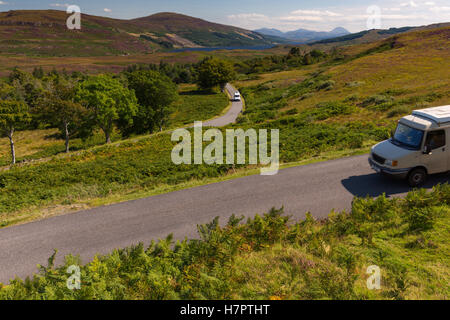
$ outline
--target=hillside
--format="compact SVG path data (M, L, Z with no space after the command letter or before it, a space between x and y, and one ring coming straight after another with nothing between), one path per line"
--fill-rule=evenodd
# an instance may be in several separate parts
M335 60L328 60L310 65L294 67L287 71L241 75L241 80L234 83L241 91L246 103L246 109L236 126L242 128L273 128L280 129L281 150L280 155L282 163L301 163L367 152L370 146L389 137L389 133L399 118L415 109L448 104L450 95L449 71L450 53L448 48L450 28L435 28L396 35L388 39L368 44L348 46ZM201 184L222 179L235 170L228 166L213 166L181 167L173 165L170 159L172 146L169 135L149 136L111 146L97 148L95 152L81 143L77 144L79 152L64 156L58 155L63 149L63 140L49 140L48 133L30 132L17 132L18 157L22 160L44 160L18 167L11 171L0 172L0 213L0 224L8 225L30 217L30 209L38 216L49 207L60 206L56 211L61 212L75 208L81 203L109 203L152 194L168 185L175 187L191 181ZM9 146L5 138L0 148L1 162L8 164ZM26 187L18 188L13 181L25 181ZM192 105L203 96L192 95ZM80 188L91 191L87 193L79 193ZM115 169L105 173L105 166ZM69 183L66 179L67 175L73 177ZM267 61L272 62L272 57L267 57ZM111 154L118 156L112 159ZM236 168L246 170L250 168Z
M342 47L334 60L280 72L263 74L258 78L254 77L236 83L246 100L245 121L256 122L264 122L275 127L285 122L297 131L292 139L292 145L286 153L293 152L288 158L291 162L296 160L299 148L307 149L308 145L302 139L311 140L311 134L308 130L318 130L318 126L328 130L327 135L317 132L321 140L335 143L337 138L336 128L340 128L349 134L353 132L364 136L367 128L392 128L400 117L416 109L449 104L450 73L449 27L440 27L421 30L394 35L384 40ZM374 133L370 133L365 137L360 136L358 145L363 146ZM326 149L331 145L319 143L314 141L315 148ZM296 123L308 125L304 128L297 130ZM311 156L320 152L311 150ZM277 101L275 105L266 102Z
M19 11L0 12L0 53L23 54L34 56L82 56L123 55L149 53L157 50L190 47L247 46L251 46L274 43L270 39L254 32L234 27L212 23L199 19L175 13L161 13L142 18L130 20L121 20L82 14L82 30L74 31L66 29L66 21L68 16L65 11L49 10L25 10Z
M388 38L394 35L408 32L440 28L445 27L449 27L450 23L443 23L439 24L435 24L427 26L417 27L404 27L400 28L380 29L367 30L356 33L338 36L335 37L314 42L313 44L325 44L340 45L359 44L368 43Z

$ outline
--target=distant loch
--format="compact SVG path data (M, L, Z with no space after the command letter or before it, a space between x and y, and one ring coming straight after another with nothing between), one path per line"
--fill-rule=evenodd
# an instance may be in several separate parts
M208 52L212 51L225 50L262 50L274 48L277 45L262 45L258 46L239 46L219 47L211 47L191 48L183 48L171 50L168 52L174 52L172 53L181 52L204 51Z

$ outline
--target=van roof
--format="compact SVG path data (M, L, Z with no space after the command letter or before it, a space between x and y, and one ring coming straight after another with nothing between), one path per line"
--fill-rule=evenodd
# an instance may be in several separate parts
M430 120L426 119L425 118L412 115L409 115L402 118L401 118L399 122L404 124L410 127L425 131L430 129L439 128L438 124Z
M450 123L450 105L446 105L446 106L435 107L413 111L412 115L422 117L431 120L439 125L447 123Z

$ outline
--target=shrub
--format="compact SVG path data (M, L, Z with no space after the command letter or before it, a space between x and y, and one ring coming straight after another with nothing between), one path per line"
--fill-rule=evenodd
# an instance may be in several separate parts
M407 91L409 90L396 88L394 89L388 89L382 92L383 95L392 96L398 96L406 94L410 91Z
M438 214L436 208L444 203L446 203L449 195L448 185L442 186L439 185L434 188L432 192L428 192L423 189L413 191L408 194L405 199L405 206L406 208L404 216L405 223L408 223L410 231L415 232L425 231L433 228L433 226Z
M346 212L336 213L334 210L328 217L327 223L325 226L325 231L330 234L332 234L339 238L350 234L355 233L355 225L351 215Z
M290 109L285 112L284 111L284 115L295 115L299 113L299 111L297 109L293 108L294 109Z
M429 238L447 236L445 227L430 235L421 235L409 243L404 232L398 232L399 227L394 225L388 229L389 222L397 219L397 212L407 212L433 208L437 202L444 205L450 196L450 184L435 187L431 193L415 191L408 195L408 199L388 199L384 196L374 199L355 199L352 213L331 213L328 220L315 220L309 213L303 221L293 222L279 210L273 209L268 213L250 218L243 224L244 217L232 216L223 228L216 217L211 223L197 227L200 238L174 243L172 235L158 242L153 242L146 248L141 244L128 248L115 250L109 255L96 257L86 265L82 265L78 258L68 255L63 266L55 267L56 252L49 258L47 267L40 266L38 274L26 280L14 279L8 287L0 287L0 300L35 299L55 300L66 299L88 299L92 300L115 299L147 300L152 299L265 299L276 296L283 299L394 299L444 297L447 292L445 268L437 268L430 258L437 259L444 266L449 262L446 255L432 256L429 250L420 257L417 248L436 248ZM363 272L368 264L378 264L382 271L382 291L367 292ZM65 283L70 275L66 271L70 265L80 265L82 285L80 290L68 290ZM377 240L369 246L355 243L354 235L360 235L362 226ZM410 267L418 257L425 259L426 263ZM410 286L412 295L408 295ZM410 276L412 269L415 274Z
M388 112L387 117L390 118L394 117L398 115L404 115L409 113L410 111L410 109L406 106L397 106Z
M418 102L414 107L414 109L421 109L428 108L430 105L430 103L425 101L423 102Z
M405 219L409 224L409 231L425 231L433 228L433 225L436 217L434 208L427 207L425 208L411 208L407 211L405 215Z
M445 197L444 195L448 193L448 189L440 186L436 186L432 192L428 192L424 189L415 190L407 194L405 200L405 204L407 209L421 208L425 208L427 207L440 205L441 197ZM441 195L437 198L436 195Z
M365 84L365 82L363 81L354 81L352 82L351 82L344 84L348 87L353 88L361 86Z
M373 111L384 112L390 110L394 108L399 104L391 100L391 102L387 102L379 104L372 105L367 107L368 109Z
M324 120L334 116L351 114L355 109L351 106L347 104L339 102L332 101L330 102L325 102L317 104L315 108L309 111L310 115L311 115L318 120Z
M347 96L344 101L344 102L349 103L353 103L357 102L360 98L358 94L353 94L348 96Z
M375 199L368 197L364 199L358 198L355 199L352 204L352 210L351 217L355 223L356 233L362 240L365 243L372 244L374 234L376 230L387 226L391 226L392 221L397 214L396 210L397 202L395 199L391 200L386 198L385 193L383 195Z
M408 242L405 246L406 248L411 249L426 249L424 248L436 249L437 247L433 242L433 241L429 239L430 238L422 234L418 236L412 241Z
M435 101L436 100L443 98L444 95L440 93L430 93L426 95L425 100L426 102L430 103Z
M300 101L305 100L309 98L314 96L314 94L312 93L306 93L302 95L301 95L299 99Z
M404 300L406 291L410 285L410 281L408 278L408 271L406 266L397 261L391 261L386 262L387 269L388 268L386 284L390 285L389 286L389 290L385 293L387 297L397 300Z
M237 125L238 124L242 124L249 123L250 121L248 117L248 116L241 114L241 116L240 114L236 120Z
M335 85L335 81L331 80L327 80L325 81L319 81L316 85L316 89L319 90L328 90L326 91L333 89Z
M376 95L368 97L364 101L363 99L362 106L365 107L372 106L376 106L394 101L393 97L385 95Z

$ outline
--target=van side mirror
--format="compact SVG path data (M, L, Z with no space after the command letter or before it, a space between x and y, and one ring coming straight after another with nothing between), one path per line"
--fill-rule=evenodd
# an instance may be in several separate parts
M432 149L430 145L426 145L425 147L424 145L423 154L429 155L432 154Z

